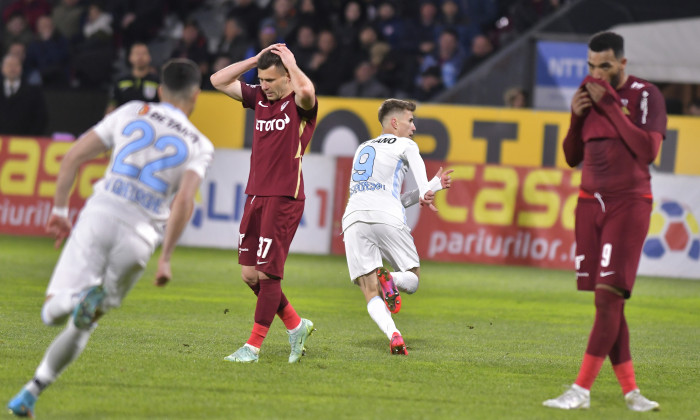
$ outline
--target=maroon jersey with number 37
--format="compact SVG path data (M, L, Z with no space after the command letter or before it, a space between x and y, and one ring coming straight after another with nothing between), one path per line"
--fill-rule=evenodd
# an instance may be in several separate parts
M319 101L308 111L296 105L294 92L274 102L268 101L260 86L241 83L243 107L255 110L255 121L250 170L245 194L257 196L286 196L301 200L305 200L302 171L302 157L315 129Z
M615 138L600 138L595 135L600 132L601 119L595 120L588 114L581 130L581 137L585 143L581 187L588 194L598 193L608 196L642 196L651 194L649 163L636 157L619 135ZM616 91L623 113L638 127L648 132L658 132L665 136L666 126L666 114L664 97L656 86L642 79L630 75L624 85Z

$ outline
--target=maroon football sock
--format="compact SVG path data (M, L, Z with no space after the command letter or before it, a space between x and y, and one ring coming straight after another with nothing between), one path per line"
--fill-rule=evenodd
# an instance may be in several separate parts
M605 357L609 354L617 340L620 330L624 306L624 298L606 289L598 288L595 291L595 300L596 312L594 324L590 334L586 353L598 357Z
M280 302L279 306L277 310L277 314L282 318L283 318L283 313L285 313L285 309L289 303L289 302L284 293L282 293ZM252 286L250 284L249 286L255 295L258 296L260 291L260 282L259 282Z
M623 312L621 319L620 328L617 339L609 353L610 360L613 366L626 362L631 360L630 343L630 339L628 326L626 322L626 319Z
M255 323L268 327L270 326L277 312L281 302L282 292L280 279L261 279L259 282L260 286L255 313Z

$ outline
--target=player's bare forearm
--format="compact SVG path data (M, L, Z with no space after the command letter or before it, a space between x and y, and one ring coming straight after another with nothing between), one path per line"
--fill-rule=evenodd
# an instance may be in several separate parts
M607 95L596 104L602 109L606 118L612 122L623 141L640 161L649 164L655 159L659 151L663 135L655 132L648 132L638 127L626 116L615 102L610 95Z
M67 207L71 187L74 181L79 168L82 164L90 159L97 157L100 153L104 153L107 149L93 129L81 136L66 154L61 163L56 183L56 190L54 196L54 207Z
M296 103L302 108L306 110L312 109L315 105L316 98L315 95L315 87L309 77L295 64L293 68L288 69L293 89L296 94Z
M232 64L218 71L210 76L210 80L212 84L216 89L237 100L242 100L242 95L239 78L248 71L256 67L258 55Z
M161 253L161 260L169 261L178 241L190 218L194 207L194 197L201 181L200 177L196 172L187 170L182 178L180 189L174 199L171 208L171 213L167 223Z

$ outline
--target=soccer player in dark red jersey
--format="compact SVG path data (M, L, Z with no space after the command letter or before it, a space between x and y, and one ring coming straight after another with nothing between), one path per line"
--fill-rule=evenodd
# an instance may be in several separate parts
M261 345L276 314L282 319L288 331L291 348L289 363L297 362L303 354L306 341L314 329L311 320L300 318L282 291L281 282L290 245L301 219L305 200L302 170L302 157L315 129L318 108L314 85L298 66L294 56L285 44L274 44L259 52L256 56L234 63L210 76L215 88L255 111L255 123L249 177L246 190L247 198L240 226L238 254L244 280L257 296L254 324L251 335L246 344L224 359L234 362L257 362ZM260 85L250 85L240 82L239 78L246 72L257 67Z
M543 402L544 406L563 409L590 408L590 389L605 359L609 357L621 387L628 409L635 411L658 410L659 404L642 396L637 386L631 358L628 327L624 315L625 300L629 298L633 287L643 244L649 227L652 204L649 165L656 157L665 134L667 121L664 98L657 87L647 81L625 73L624 42L622 37L612 32L600 32L591 38L588 45L589 74L573 96L570 128L564 140L563 148L567 162L572 168L582 163L582 178L577 208L575 230L577 249L575 263L578 290L594 291L596 312L593 326L576 382L560 397Z

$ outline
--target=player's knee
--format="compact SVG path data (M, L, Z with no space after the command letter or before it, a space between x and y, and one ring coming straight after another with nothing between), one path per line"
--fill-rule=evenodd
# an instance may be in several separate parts
M48 309L49 304L50 300L47 300L42 307L40 314L40 317L43 323L48 326L58 326L64 324L70 314L66 314L58 317L52 316L50 311Z
M596 307L598 311L607 310L614 310L620 307L624 304L624 298L621 291L620 291L610 286L608 287L597 287L594 292L595 294L594 302Z

